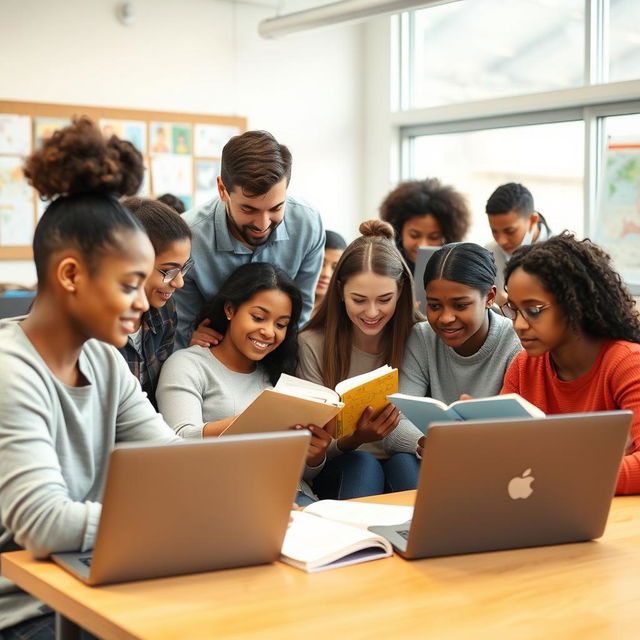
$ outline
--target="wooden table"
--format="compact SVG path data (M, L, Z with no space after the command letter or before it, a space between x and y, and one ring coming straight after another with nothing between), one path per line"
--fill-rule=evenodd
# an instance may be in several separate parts
M412 561L394 557L311 575L280 564L100 587L87 587L51 562L33 560L26 551L3 554L1 573L66 616L101 637L117 639L147 638L162 639L238 638L351 640L359 638L518 639L630 639L640 636L640 496L615 498L604 538L594 542ZM412 504L414 492L384 496L385 503Z

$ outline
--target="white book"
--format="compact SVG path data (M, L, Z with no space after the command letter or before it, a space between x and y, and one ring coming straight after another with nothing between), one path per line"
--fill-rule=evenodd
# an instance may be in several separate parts
M386 557L392 556L392 547L386 539L367 530L367 526L380 525L396 525L411 520L413 507L331 500L322 500L306 507L303 511L292 511L293 520L288 529L283 543L281 561L308 572L315 572Z

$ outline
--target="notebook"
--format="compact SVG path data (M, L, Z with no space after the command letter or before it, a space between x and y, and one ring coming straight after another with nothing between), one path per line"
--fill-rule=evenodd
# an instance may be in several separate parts
M205 439L163 446L138 444L117 445L110 455L101 516L93 552L52 554L53 560L82 580L92 585L152 578L273 562L278 559L311 435L306 430Z
M472 421L460 423L433 423L428 430L412 520L402 525L369 527L372 531L386 537L404 558L418 558L564 543L590 540L601 536L604 530L633 414L627 410L586 414L570 414L536 418Z

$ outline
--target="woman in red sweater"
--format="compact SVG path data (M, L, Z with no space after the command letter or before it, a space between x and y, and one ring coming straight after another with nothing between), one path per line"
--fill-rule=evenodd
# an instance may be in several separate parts
M616 494L640 494L640 315L630 294L611 265L609 255L589 240L578 241L569 231L541 243L520 248L513 255L505 270L508 302L500 308L511 319L524 349L513 361L506 373L502 393L518 393L548 414L587 412L620 409L632 410L633 414L630 437L619 475Z

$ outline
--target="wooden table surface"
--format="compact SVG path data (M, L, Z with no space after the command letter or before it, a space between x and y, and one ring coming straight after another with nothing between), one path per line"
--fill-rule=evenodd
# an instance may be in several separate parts
M3 554L1 573L75 622L104 638L194 639L205 638L327 639L388 638L476 638L629 639L640 637L640 496L614 498L606 533L600 541L413 561L406 561L398 556L310 575L280 563L269 565L101 587L87 587L50 561L34 561L26 551ZM412 504L414 491L377 497L375 501L397 504Z

